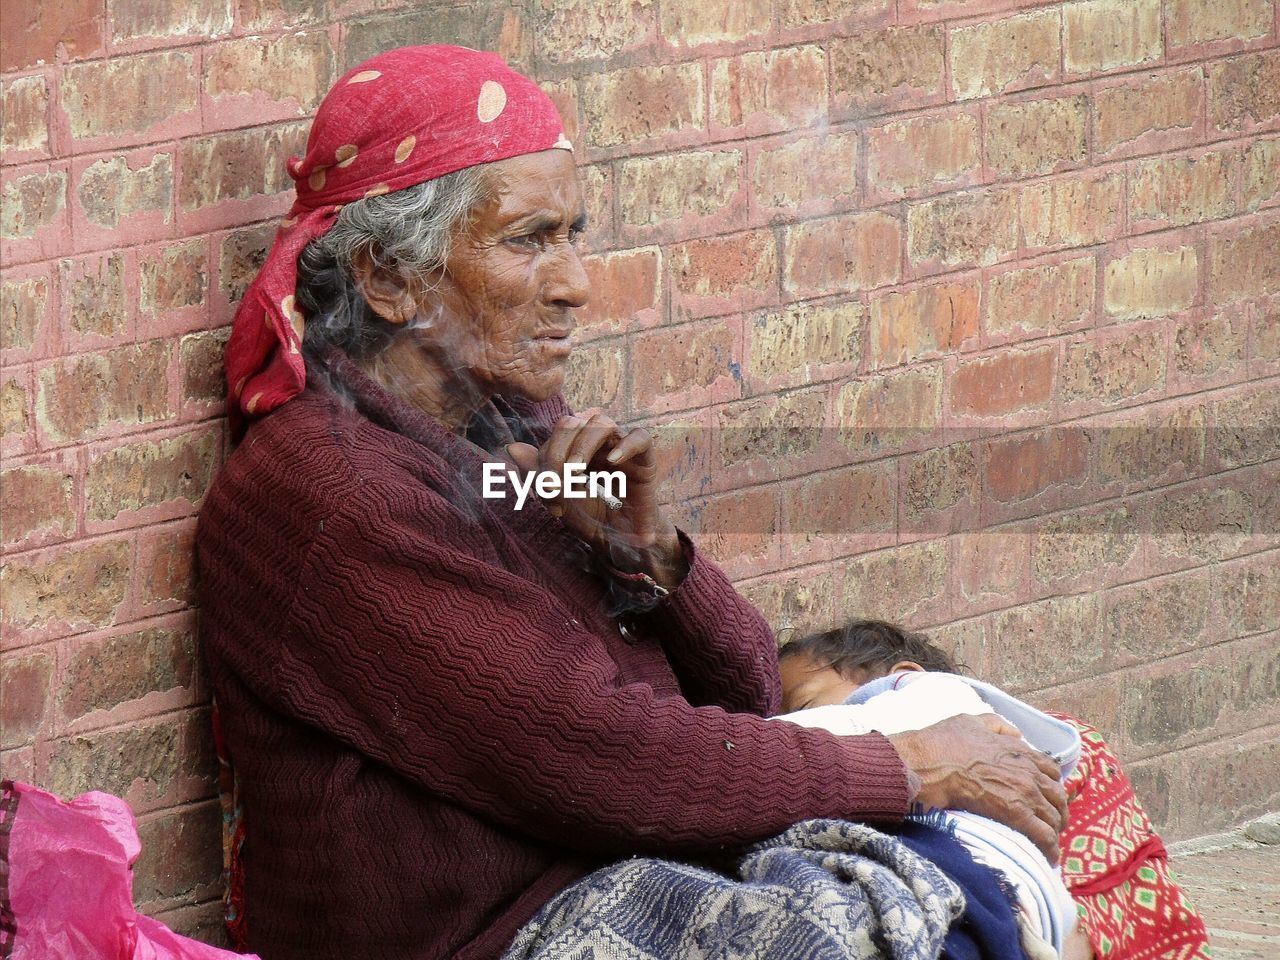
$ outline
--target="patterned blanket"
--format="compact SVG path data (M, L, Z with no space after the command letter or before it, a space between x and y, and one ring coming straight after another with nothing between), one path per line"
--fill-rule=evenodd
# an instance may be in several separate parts
M892 837L868 827L842 821L814 820L797 824L777 837L749 848L728 875L666 860L638 858L600 869L559 894L519 933L503 960L792 960L802 957L817 960L937 960L950 927L966 908L962 890L935 866Z

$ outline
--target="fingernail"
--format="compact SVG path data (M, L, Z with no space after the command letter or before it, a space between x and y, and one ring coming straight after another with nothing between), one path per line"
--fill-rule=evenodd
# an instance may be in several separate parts
M606 460L611 463L617 462L621 455L622 451L619 449L615 448L606 455Z

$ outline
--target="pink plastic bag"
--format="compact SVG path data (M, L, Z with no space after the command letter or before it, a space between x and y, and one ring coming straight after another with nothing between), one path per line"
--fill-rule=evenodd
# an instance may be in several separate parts
M141 849L132 812L124 801L106 793L90 792L68 802L30 785L0 780L0 955L17 960L243 960L242 956L182 937L159 922L138 914L131 901L132 866Z

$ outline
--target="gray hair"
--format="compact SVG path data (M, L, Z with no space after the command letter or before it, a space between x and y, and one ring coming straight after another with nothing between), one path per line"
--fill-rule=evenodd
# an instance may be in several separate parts
M334 345L356 359L371 359L387 347L407 326L387 323L370 308L354 280L353 259L367 254L377 268L396 273L406 281L413 276L421 277L443 269L456 231L465 227L470 213L487 195L487 182L482 165L465 169L394 192L368 197L344 205L332 229L306 246L298 260L297 302L308 316L302 350L312 360L327 346Z

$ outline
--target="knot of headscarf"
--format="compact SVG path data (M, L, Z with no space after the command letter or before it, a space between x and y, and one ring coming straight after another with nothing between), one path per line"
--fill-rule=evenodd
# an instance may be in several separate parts
M263 415L303 391L306 371L300 351L306 320L295 300L298 257L309 242L330 230L345 203L406 188L472 166L554 148L572 149L554 104L534 82L512 70L499 56L454 45L402 47L376 56L344 74L327 94L313 122L304 158L291 157L287 168L295 183L296 198L263 265L237 310L225 355L229 411L233 417Z

